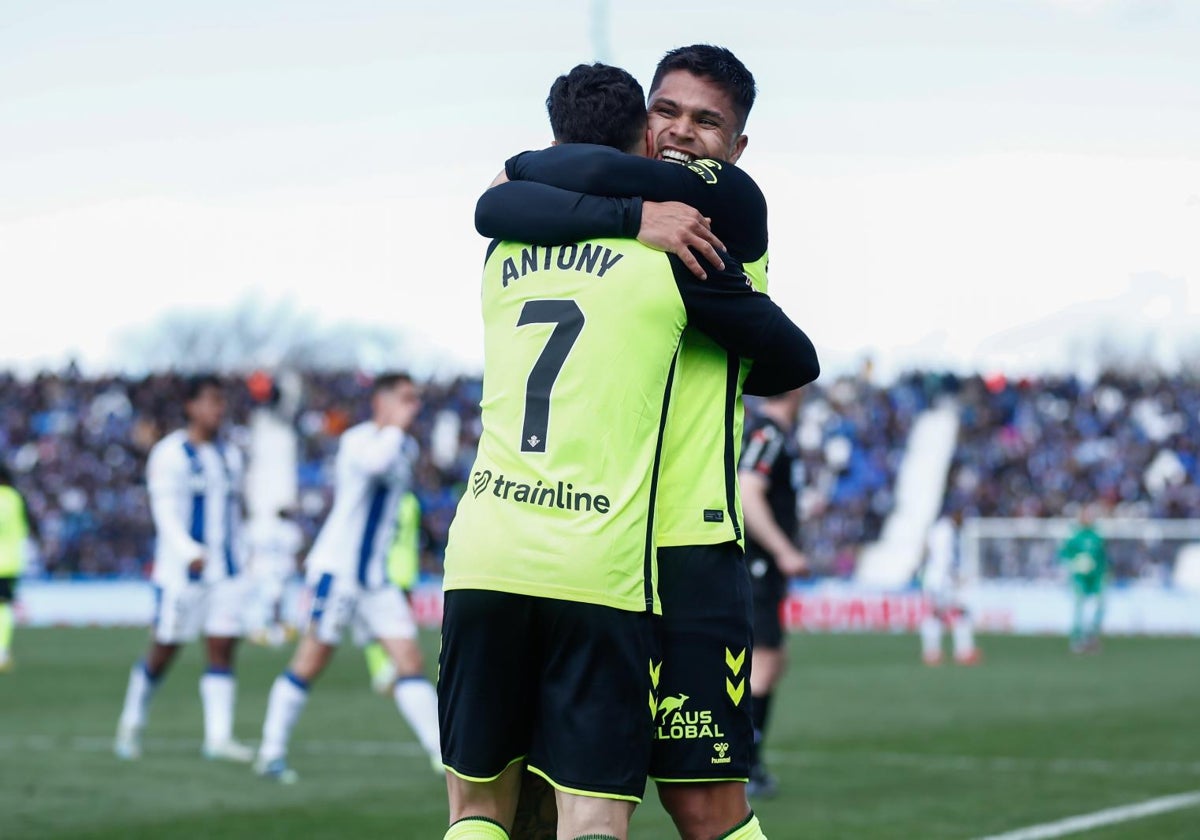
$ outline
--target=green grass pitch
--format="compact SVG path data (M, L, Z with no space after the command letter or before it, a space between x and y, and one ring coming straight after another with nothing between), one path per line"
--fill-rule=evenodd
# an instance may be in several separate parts
M915 637L825 635L790 638L791 668L776 701L767 757L780 782L780 797L755 805L771 840L799 838L971 838L1200 788L1200 641L1184 639L1111 639L1100 656L1071 657L1062 639L984 637L986 663L979 668L922 667ZM15 636L17 669L0 677L0 837L123 838L441 838L445 823L445 794L390 700L370 693L360 653L347 646L317 685L295 734L292 761L302 781L285 788L257 779L247 766L206 762L200 757L199 650L189 647L156 696L141 761L118 762L109 750L129 666L142 652L146 633L132 630L23 629ZM289 652L245 645L240 660L236 734L256 743L269 687ZM1101 838L1200 838L1200 807L1105 827L1082 836ZM675 837L652 792L634 816L632 838ZM431 660L437 639L429 633L423 638Z

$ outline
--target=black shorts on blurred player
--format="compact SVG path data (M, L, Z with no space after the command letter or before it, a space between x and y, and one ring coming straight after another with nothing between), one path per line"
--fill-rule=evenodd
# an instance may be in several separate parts
M751 584L740 545L733 542L718 545L659 548L659 595L663 606L662 660L657 692L658 702L650 776L660 782L745 781L749 775L753 730L750 714Z
M787 582L771 558L761 557L747 557L747 566L750 576L753 599L753 620L754 646L766 649L778 649L783 647L784 635L781 614L781 609L787 594Z
M658 661L655 616L584 603L482 590L446 591L438 681L439 718L444 763L451 772L469 781L490 781L515 762L525 758L530 769L566 792L639 801L644 793L652 734L650 661Z
M15 599L16 585L17 578L13 577L0 577L0 603L10 602Z

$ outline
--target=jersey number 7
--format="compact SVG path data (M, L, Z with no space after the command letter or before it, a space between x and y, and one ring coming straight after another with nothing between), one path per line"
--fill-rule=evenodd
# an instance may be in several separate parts
M585 320L583 313L573 300L533 300L525 303L517 323L518 327L536 323L551 323L555 325L541 353L530 371L527 382L521 446L521 452L545 452L551 392L561 369L583 327Z

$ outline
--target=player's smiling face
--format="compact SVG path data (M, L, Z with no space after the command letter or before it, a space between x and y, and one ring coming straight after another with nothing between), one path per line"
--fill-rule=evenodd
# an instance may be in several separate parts
M659 85L650 95L648 120L656 157L687 162L701 157L736 163L746 145L747 137L740 133L732 98L716 83L683 70L677 70L666 74Z

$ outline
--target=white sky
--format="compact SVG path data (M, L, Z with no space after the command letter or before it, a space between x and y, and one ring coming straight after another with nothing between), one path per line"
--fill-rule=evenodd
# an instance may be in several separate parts
M0 363L26 368L79 355L93 369L114 364L115 338L172 308L225 308L253 293L268 301L289 298L329 319L381 324L424 338L430 357L476 369L482 364L477 281L485 243L472 229L474 200L511 153L548 143L543 99L554 76L596 56L591 0L425 2L212 0L208 2L4 0L0 25ZM846 369L870 354L885 374L915 363L1018 371L1080 362L1081 338L1101 332L1145 340L1165 362L1200 328L1200 3L1187 0L845 0L729 3L609 1L608 58L648 83L656 60L670 47L707 40L730 46L754 72L760 91L742 164L765 191L771 208L772 294L814 338L828 370Z

